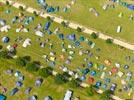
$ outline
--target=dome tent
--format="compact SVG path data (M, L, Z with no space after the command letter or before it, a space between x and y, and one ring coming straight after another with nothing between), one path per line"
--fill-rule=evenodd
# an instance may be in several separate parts
M2 38L2 42L4 43L8 43L10 39L8 38L10 37L6 37L6 36Z

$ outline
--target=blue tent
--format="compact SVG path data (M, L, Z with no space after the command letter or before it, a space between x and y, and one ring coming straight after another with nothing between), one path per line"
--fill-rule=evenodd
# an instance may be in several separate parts
M80 80L82 81L86 80L86 78L83 74L83 76L81 76Z
M67 36L67 39L74 41L76 40L76 38L75 34L71 34Z
M11 96L15 95L19 90L18 88L15 88L11 91L10 96Z
M52 31L48 30L47 32L50 36L52 33Z
M20 87L24 84L22 82L18 81L17 80L16 85L18 87Z
M84 69L83 73L84 75L88 74L90 70L87 68L85 69Z
M80 46L80 42L78 41L76 41L75 44L75 46Z
M2 40L3 43L8 43L10 39L8 38L10 37L3 37Z
M41 4L45 3L45 0L37 0L38 3Z
M89 68L93 67L93 63L92 62L88 62L87 67L88 65L88 69Z
M5 100L6 98L4 95L0 94L0 100Z
M44 27L44 30L48 30L51 24L50 22L47 22Z
M91 77L92 76L95 76L96 74L96 70L95 72L94 70L90 72Z
M59 38L62 40L64 40L64 34L59 34Z
M128 9L133 10L134 10L134 5L128 4L127 7Z
M48 13L53 12L55 12L55 8L51 7L48 7L47 10Z
M97 82L96 82L95 86L98 87L102 86L101 85L101 82L99 81Z

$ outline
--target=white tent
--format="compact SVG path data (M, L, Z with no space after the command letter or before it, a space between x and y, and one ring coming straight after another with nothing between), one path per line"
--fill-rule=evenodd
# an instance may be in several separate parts
M27 38L24 42L22 46L26 48L28 45L31 45L31 39Z
M6 25L0 28L1 33L2 32L8 32L9 30L10 29L11 29L10 25Z
M40 31L36 31L35 34L38 36L43 37L44 35L44 33Z
M67 90L65 95L64 100L71 100L72 95L72 91L68 90Z
M122 26L118 26L117 29L117 33L120 33L122 28L120 27Z

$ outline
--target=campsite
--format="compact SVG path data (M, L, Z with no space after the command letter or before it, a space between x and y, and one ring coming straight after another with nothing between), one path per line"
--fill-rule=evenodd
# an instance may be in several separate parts
M65 13L63 10L66 6L68 3L69 5L71 0L56 0L58 1L52 0L46 0L47 4L54 7L60 6L60 10L57 12L55 12L49 13L56 16L60 16L61 18L66 19L79 24L90 28L94 30L96 30L105 34L121 40L126 41L133 44L134 42L134 38L132 38L133 34L133 20L129 20L129 18L134 16L134 12L119 4L111 2L111 1L115 1L113 0L86 0L86 2L82 0L76 0L75 4ZM42 8L36 1L38 0L34 0L36 3L32 4L34 5L29 5L33 0L27 0L29 1L23 0L15 0L17 1L31 7L38 9L42 9ZM95 17L95 15L90 12L89 11L90 8L94 8L100 14L99 17ZM117 34L116 31L116 27L118 26L121 25L123 30L122 30L121 34ZM132 0L115 0L116 1L126 2L129 4L134 4ZM120 19L118 16L121 12L123 15ZM105 10L102 8L106 6L106 10ZM112 27L111 25L112 23ZM77 13L78 12L80 13ZM108 26L105 26L106 25Z
M95 93L92 97L87 92L88 87L92 85L95 87L95 90L103 90L101 91L111 90L117 96L122 99L129 99L133 98L134 78L133 79L134 63L134 51L130 50L118 45L114 44L111 39L103 40L97 37L97 33L91 33L91 35L83 33L80 28L76 30L69 28L65 23L59 24L53 21L53 18L49 17L45 18L38 16L34 13L29 13L19 7L19 9L2 3L0 14L0 67L0 99L4 95L6 99L1 100L41 100L46 98L46 100L52 98L52 100L66 100L65 97L70 98L73 100L87 100L93 100L91 99L99 100L100 94ZM116 34L120 34L124 29L120 29L124 26L123 25L119 26L117 25L114 30L120 32ZM100 16L96 9L91 9L91 12L99 17ZM79 84L72 85L71 82L77 83L77 78L79 83ZM83 83L89 86L84 88L81 84ZM41 73L44 72L51 74L49 75L45 75ZM40 69L46 68L45 71ZM49 11L53 11L52 7ZM62 80L59 82L60 78Z

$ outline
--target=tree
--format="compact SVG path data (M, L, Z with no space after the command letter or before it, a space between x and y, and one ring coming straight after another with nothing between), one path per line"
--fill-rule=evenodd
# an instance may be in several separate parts
M26 63L31 61L31 57L29 56L24 56L23 58L26 62Z
M52 20L50 16L47 16L47 20L49 21L53 21Z
M108 90L104 91L100 96L100 100L112 100L111 95L114 93L112 91Z
M58 84L64 84L66 81L63 76L62 74L57 74L55 77L55 83Z
M34 72L38 71L39 67L37 67L35 63L31 62L33 63L27 63L26 68L27 71Z
M9 4L9 1L6 1L6 5L9 6L10 2Z
M82 32L82 29L79 27L77 27L77 32Z
M76 88L80 86L79 83L79 81L74 79L69 82L69 86L73 88Z
M1 46L0 44L0 51L3 47L2 44Z
M87 88L87 93L89 96L93 96L95 92L94 87L93 85L89 85L91 86Z
M0 58L6 59L10 56L8 56L8 51L4 50L6 51L1 51L0 54Z
M91 35L91 36L93 39L97 39L98 37L98 35L97 34L93 32Z
M52 75L52 73L53 69L51 67L47 67L45 68L39 69L38 74L39 72L39 75L45 78L50 77L48 76Z
M16 65L24 67L22 66L26 66L26 62L24 58L22 57L18 57L16 60Z
M33 11L34 16L36 16L37 18L38 15L36 11Z
M66 72L65 72L62 74L64 78L66 81L67 82L71 76Z
M63 27L67 27L66 22L64 21L62 21L61 24Z
M113 43L113 40L112 39L108 39L107 38L106 43L111 44Z
M25 11L24 10L23 6L19 6L19 8L21 11Z

